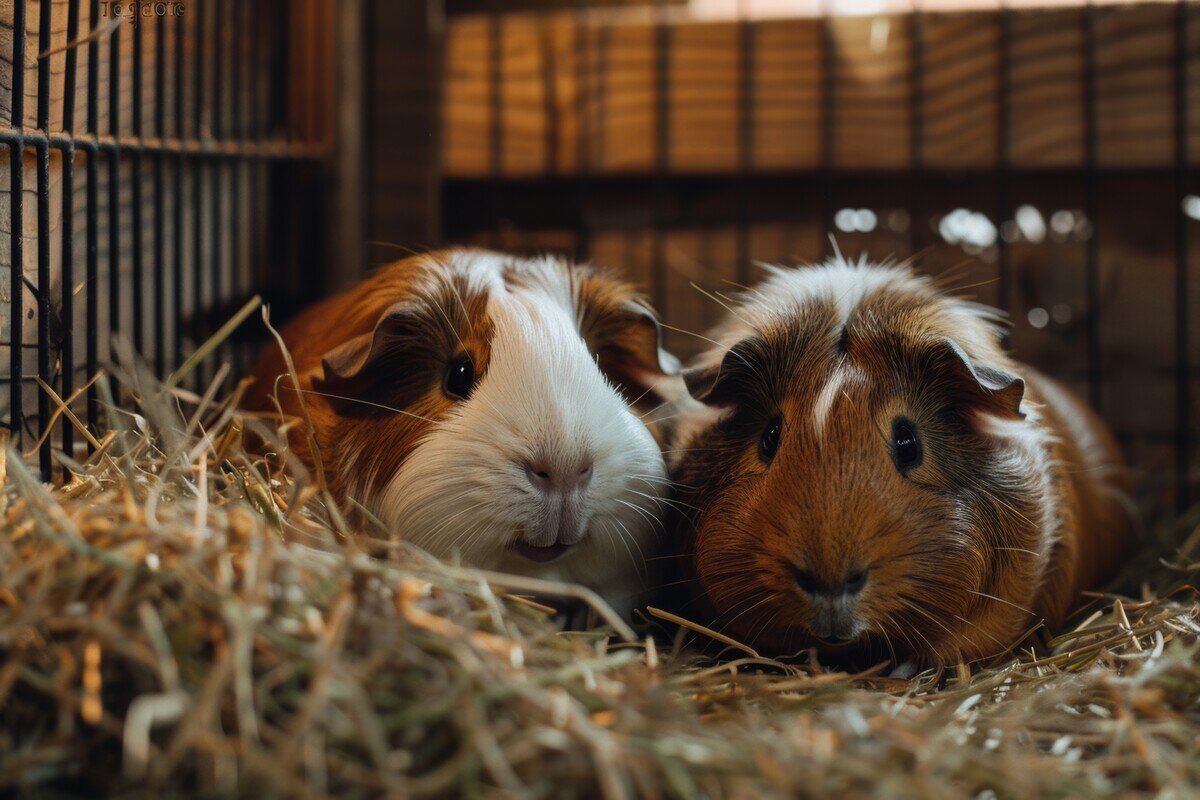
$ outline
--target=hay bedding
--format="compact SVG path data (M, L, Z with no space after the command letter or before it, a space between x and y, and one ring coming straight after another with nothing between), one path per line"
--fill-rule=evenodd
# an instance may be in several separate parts
M1186 581L1200 566L1196 533L1164 563L1136 566L1139 599L1102 597L1040 655L1019 650L973 675L963 668L906 680L828 672L807 658L786 664L758 657L735 643L717 651L704 633L658 619L622 636L611 625L586 633L561 633L547 607L519 596L536 585L444 565L402 545L357 533L323 496L319 478L293 463L276 472L244 446L245 427L276 437L263 423L235 414L239 388L217 403L218 384L201 398L138 375L116 375L136 401L137 414L109 410L110 432L66 486L48 488L37 481L16 452L7 453L0 545L0 788L40 796L140 795L666 797L1080 797L1113 793L1182 798L1200 793L1200 602Z

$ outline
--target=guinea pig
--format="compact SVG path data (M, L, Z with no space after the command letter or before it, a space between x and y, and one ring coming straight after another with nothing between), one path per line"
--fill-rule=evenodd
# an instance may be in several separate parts
M398 536L438 556L474 566L578 583L595 589L623 614L644 586L647 560L661 536L661 511L667 484L663 454L645 419L658 403L659 385L673 380L685 396L677 361L661 348L661 329L653 311L630 286L592 268L552 257L526 259L480 250L457 249L414 256L392 264L349 291L310 307L280 334L293 358L302 393L295 392L279 347L269 348L255 371L257 382L248 406L269 410L277 400L285 415L300 417L301 393L312 422L313 438L333 496L354 499ZM294 427L289 445L310 467L316 462L306 434Z
M1001 346L1001 312L944 293L905 267L848 262L839 258L818 266L792 269L772 267L763 283L739 296L712 337L714 345L684 372L697 403L683 412L673 433L671 472L682 491L676 530L697 607L707 610L715 626L761 649L789 655L813 647L830 660L858 664L890 659L906 668L968 663L1004 653L1041 619L1052 629L1061 624L1080 592L1107 578L1117 566L1130 538L1131 522L1121 455L1102 422L1058 383L1008 358Z

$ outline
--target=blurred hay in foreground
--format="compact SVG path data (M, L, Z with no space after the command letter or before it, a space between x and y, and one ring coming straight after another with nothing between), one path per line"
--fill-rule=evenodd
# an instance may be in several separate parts
M970 675L964 669L910 680L823 672L819 665L746 657L733 647L716 660L687 645L675 625L657 626L630 643L606 631L560 634L543 605L510 594L498 580L439 563L402 545L353 532L298 463L275 474L242 443L247 428L278 444L277 433L234 412L241 386L218 402L220 379L203 398L135 374L117 376L136 400L137 413L110 410L111 431L65 487L46 488L8 451L0 556L0 788L60 797L105 794L347 796L677 796L1080 797L1112 792L1165 797L1195 796L1200 789L1200 602L1186 582L1200 567L1200 536L1193 532L1169 563L1138 567L1139 600L1105 598L1045 655L1018 654L1006 665Z

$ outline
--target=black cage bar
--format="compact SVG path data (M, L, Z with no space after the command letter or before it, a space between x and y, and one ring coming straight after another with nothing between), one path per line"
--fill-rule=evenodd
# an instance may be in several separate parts
M8 151L7 192L9 199L7 346L8 424L13 440L25 448L37 440L41 475L50 480L55 450L74 457L79 439L72 421L56 413L58 397L96 432L100 416L93 377L115 354L109 351L110 334L128 339L161 376L173 369L239 306L256 293L287 307L319 290L318 266L324 247L319 226L292 226L278 219L292 210L298 187L311 199L325 196L323 166L331 151L329 128L311 123L329 110L303 107L316 92L296 91L291 65L315 39L298 3L216 0L115 3L104 0L13 0L9 112L0 132L0 145ZM219 359L244 367L253 339L239 338L218 351ZM33 164L35 233L28 225L27 167ZM36 115L28 119L26 100L31 75L36 75ZM195 374L192 386L202 390L212 371ZM24 354L36 348L36 367L31 371ZM86 382L86 401L74 398ZM29 259L32 238L37 263ZM276 275L285 262L288 276Z

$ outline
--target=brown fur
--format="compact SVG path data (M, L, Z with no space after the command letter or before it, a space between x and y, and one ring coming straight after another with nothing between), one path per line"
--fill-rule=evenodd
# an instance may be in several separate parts
M1118 450L1100 420L1049 379L1014 363L1001 352L992 327L976 311L939 294L929 283L908 277L865 295L842 326L838 304L833 297L807 297L786 313L760 312L772 299L770 284L746 295L725 328L724 343L738 342L711 352L689 376L701 399L724 412L716 423L695 426L674 446L682 451L672 476L682 487L680 499L692 509L677 520L693 578L715 626L768 651L789 654L815 645L838 656L905 659L925 664L973 661L1004 652L1039 618L1052 629L1060 625L1081 591L1110 576L1127 544L1130 530ZM869 570L856 610L867 631L848 645L827 646L811 634L812 612L805 593L797 589L797 570L806 570L824 584L836 586L843 575ZM1021 425L1021 381L991 389L964 367L947 336L987 375L1024 376L1024 409L1038 415L1036 446L1019 458L992 426ZM925 460L907 476L899 473L890 451L891 423L899 415L916 421ZM783 421L781 444L769 464L759 457L758 443L765 425L778 414ZM831 392L823 426L816 423L823 390ZM826 388L835 372L844 376L834 392ZM1052 501L1049 510L1039 499L1046 489Z

